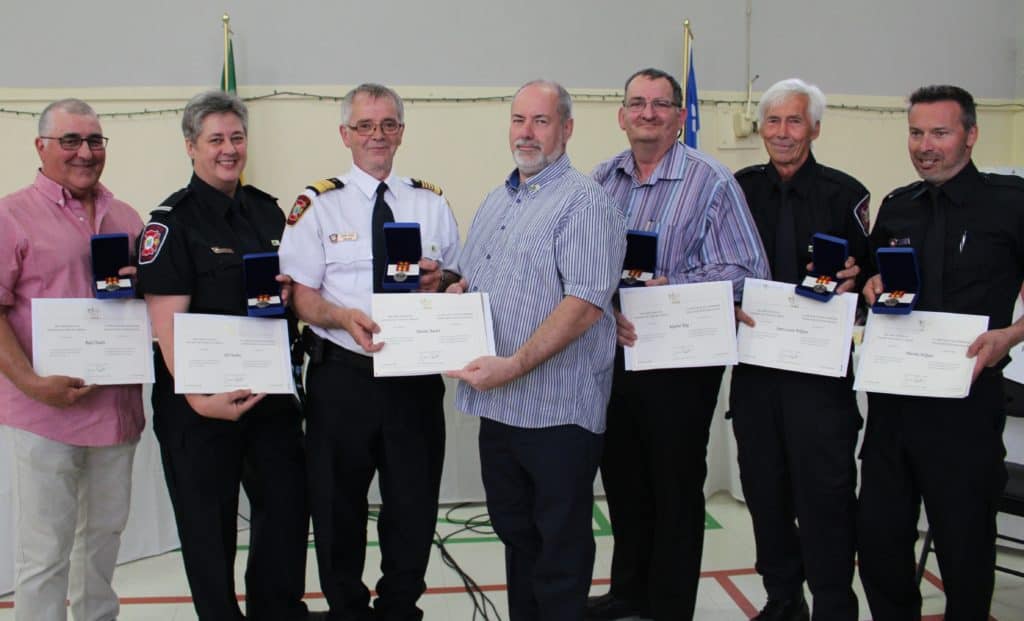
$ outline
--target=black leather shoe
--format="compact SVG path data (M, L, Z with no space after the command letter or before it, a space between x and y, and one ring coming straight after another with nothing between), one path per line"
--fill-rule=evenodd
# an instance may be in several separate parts
M585 618L589 621L613 621L624 618L635 617L651 617L650 607L635 602L616 597L610 593L604 595L588 597L585 612Z
M808 606L803 596L797 599L783 600L769 600L760 613L750 621L809 621L810 617Z

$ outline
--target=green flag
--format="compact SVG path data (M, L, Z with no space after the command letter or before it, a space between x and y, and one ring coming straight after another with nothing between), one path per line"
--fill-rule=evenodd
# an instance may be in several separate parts
M224 64L220 80L220 89L226 91L233 93L237 93L235 66L233 54L233 44L229 37L227 43Z

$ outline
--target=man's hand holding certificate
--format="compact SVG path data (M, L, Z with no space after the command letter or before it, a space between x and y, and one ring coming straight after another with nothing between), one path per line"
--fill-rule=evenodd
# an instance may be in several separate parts
M870 392L929 397L964 398L969 392L976 360L967 356L968 347L988 328L988 316L919 311L904 315L869 315L853 388Z
M57 298L38 298L32 300L33 367L39 376L64 375L83 379L86 384L105 385L152 383L154 379L151 327L144 302L140 300L112 300Z
M624 349L626 371L637 371L654 369L733 365L738 361L735 337L732 284L727 281L719 282L628 288L619 289L622 313L634 326L637 336L635 344Z
M431 293L409 293L405 294L374 294L372 302L372 318L380 327L380 332L374 335L375 341L384 343L383 348L374 354L374 375L378 377L434 374L465 367L471 361L481 356L494 355L495 349L489 299L485 293L465 293L458 295Z
M754 328L741 322L738 333L739 360L744 363L791 371L837 377L846 376L850 353L857 298L852 292L837 295L825 302L794 294L794 284L747 278L745 282L742 310L756 322Z

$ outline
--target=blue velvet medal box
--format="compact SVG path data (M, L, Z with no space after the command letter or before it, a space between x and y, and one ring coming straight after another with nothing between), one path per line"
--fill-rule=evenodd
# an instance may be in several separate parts
M823 302L827 302L833 297L838 286L842 282L836 279L835 274L843 269L848 255L848 244L846 240L822 233L817 233L812 236L812 262L815 270L807 274L802 282L798 283L795 289L796 294Z
M657 246L658 238L657 233L653 232L636 230L628 230L626 238L627 243L620 283L620 287L630 287L645 286L645 283L653 278L657 260Z
M406 222L384 223L383 230L384 234L387 266L382 279L382 290L387 291L411 291L417 289L419 285L419 261L422 256L422 249L419 223Z
M251 253L243 255L243 269L244 289L247 302L247 315L253 317L279 316L284 314L285 308L281 298L281 284L276 281L276 277L280 272L279 259L276 252L267 252L263 253Z
M131 265L129 237L126 233L95 235L91 237L91 258L95 297L99 299L124 298L131 298L135 296L135 291L130 278L117 275L120 269Z
M916 304L920 288L920 278L918 264L914 249L909 247L878 248L876 255L878 267L885 289L872 306L872 312L879 314L909 314Z

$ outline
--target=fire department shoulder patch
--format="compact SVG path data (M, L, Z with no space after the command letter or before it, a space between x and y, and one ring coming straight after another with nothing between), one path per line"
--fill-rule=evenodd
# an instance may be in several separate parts
M151 222L145 228L141 236L139 258L139 264L142 265L152 263L157 257L169 230L167 226L161 223Z

